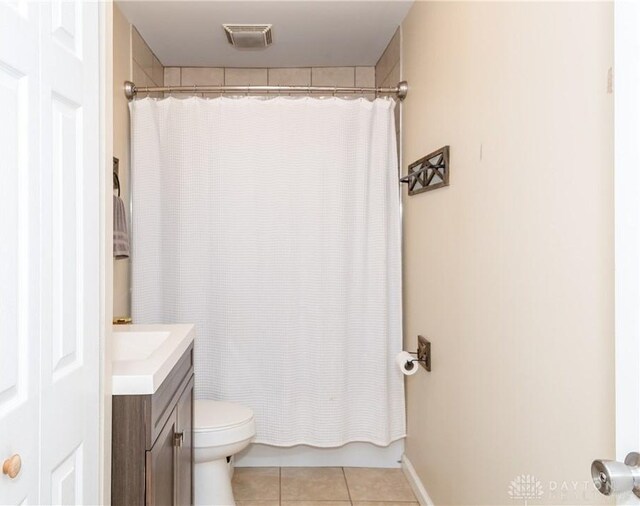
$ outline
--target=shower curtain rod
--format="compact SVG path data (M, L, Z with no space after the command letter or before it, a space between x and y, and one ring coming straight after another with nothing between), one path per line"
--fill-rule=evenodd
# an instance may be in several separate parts
M291 86L277 85L267 86L261 85L239 86L201 85L161 87L139 87L130 81L125 81L124 86L125 95L128 100L133 100L138 93L174 92L179 93L196 93L201 92L222 93L226 92L249 93L328 93L332 94L341 93L363 93L388 94L395 94L398 99L402 101L407 96L408 90L408 83L405 81L400 81L396 87L343 87L321 86Z

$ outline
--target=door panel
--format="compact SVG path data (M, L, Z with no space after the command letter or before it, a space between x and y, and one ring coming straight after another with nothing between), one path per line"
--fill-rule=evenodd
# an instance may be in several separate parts
M180 446L176 447L177 458L176 459L176 504L180 506L187 506L193 504L193 500L192 449L193 449L192 438L193 396L194 379L193 376L181 396L176 406L177 420L177 432L182 434Z
M99 104L98 3L60 0L50 2L0 1L0 179L3 193L0 202L3 236L0 246L0 462L15 453L22 457L22 471L12 480L0 474L0 504L98 504L99 356Z
M614 181L615 203L615 300L616 436L616 461L624 462L628 453L640 451L640 218L640 203L637 198L640 187L640 143L640 46L640 7L637 2L614 2L615 92L615 160ZM640 499L631 493L617 499L617 504L640 504Z
M51 504L61 505L74 504L83 504L78 500L84 496L82 475L81 471L83 464L82 445L80 445L51 472Z
M635 2L614 2L615 42L615 236L615 306L616 394L616 456L618 461L623 461L627 453L640 451L640 219L640 203L638 199L640 188L640 105L640 30L640 6Z
M99 328L99 219L98 210L99 168L98 145L99 120L98 11L97 2L57 1L42 3L41 29L43 61L41 95L42 127L41 133L43 182L41 191L42 205L42 313L41 417L48 422L42 425L42 451L41 502L49 504L85 504L97 502L98 492L99 371L98 362Z
M173 506L175 503L175 477L176 455L174 443L174 436L176 432L176 410L174 410L159 435L151 450L147 451L146 456L146 494L145 501L147 506Z
M38 458L39 428L38 387L39 355L38 351L39 335L38 293L39 259L39 209L38 194L40 173L37 155L39 150L38 95L39 70L37 42L38 38L39 14L37 6L18 1L11 4L0 4L0 109L2 113L0 124L0 177L3 192L0 201L3 235L0 247L0 462L14 454L19 454L22 460L22 470L14 480L0 473L0 504L39 503L38 487L39 471Z
M83 42L82 37L83 5L81 1L66 1L52 0L51 30L54 41L67 50L81 62L82 56Z

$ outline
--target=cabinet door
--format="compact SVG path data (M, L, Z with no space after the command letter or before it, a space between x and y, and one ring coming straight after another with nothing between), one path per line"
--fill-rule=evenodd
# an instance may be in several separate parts
M192 481L192 450L193 452L192 439L193 401L193 388L194 380L193 376L179 399L175 410L177 415L176 444L176 467L176 502L177 506L188 506L193 504Z
M146 506L173 506L175 503L175 477L176 459L174 441L176 432L176 411L174 409L151 449L146 452Z

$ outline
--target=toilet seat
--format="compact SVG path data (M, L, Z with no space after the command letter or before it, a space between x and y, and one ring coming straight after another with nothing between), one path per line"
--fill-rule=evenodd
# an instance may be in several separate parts
M195 448L202 448L226 445L252 438L255 434L255 425L253 411L247 407L234 403L223 401L201 400L194 400L193 443Z

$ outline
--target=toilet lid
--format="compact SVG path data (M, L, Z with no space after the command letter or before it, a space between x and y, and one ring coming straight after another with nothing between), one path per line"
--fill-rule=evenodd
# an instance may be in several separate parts
M218 430L240 425L250 422L253 418L253 411L248 407L235 403L222 401L200 400L194 400L194 415L193 432Z

